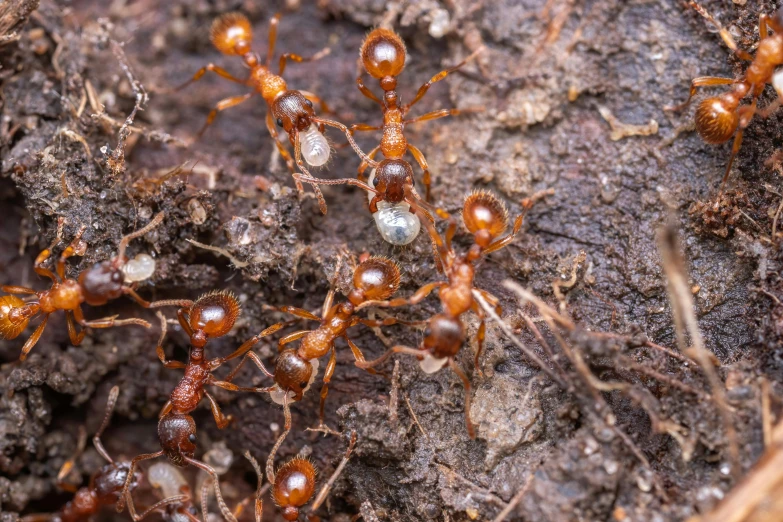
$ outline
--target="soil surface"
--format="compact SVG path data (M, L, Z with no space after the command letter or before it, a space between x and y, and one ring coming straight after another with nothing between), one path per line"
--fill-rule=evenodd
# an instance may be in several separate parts
M486 187L500 195L514 217L527 196L554 189L533 207L517 240L480 263L476 284L499 298L511 333L545 360L554 378L525 355L491 319L479 368L473 366L478 318L467 314L469 339L456 361L470 375L475 441L466 434L463 383L449 369L426 375L413 358L400 354L396 408L389 410L393 363L376 376L359 369L342 340L326 406L326 422L344 435L326 437L304 429L318 422L319 396L314 388L292 409L294 429L278 453L278 463L300 452L311 456L323 484L342 458L351 429L358 433L355 451L318 514L327 520L348 521L361 512L365 520L493 520L519 492L507 521L681 521L710 510L762 455L762 382L770 382L773 414L783 393L783 283L781 279L781 113L752 121L725 191L717 197L731 145L709 146L693 130L693 107L678 113L663 108L683 101L694 76L738 76L745 68L698 13L676 0L542 0L389 2L356 0L110 2L10 0L0 7L0 284L46 287L31 268L37 253L53 241L61 217L66 244L83 225L88 251L67 263L70 276L114 254L120 238L164 210L164 224L129 246L128 254L149 253L157 259L156 274L137 289L146 299L193 298L210 289L230 289L243 301L242 317L230 335L209 344L210 355L221 356L272 323L291 318L266 306L292 305L318 313L332 283L340 300L350 288L351 267L362 253L390 256L403 267L401 297L439 278L425 232L407 248L383 243L358 188L324 187L329 212L322 216L312 196L301 200L265 126L266 108L259 96L220 115L199 141L189 145L217 101L248 91L211 73L182 91L172 90L209 62L243 76L241 60L219 54L209 41L209 24L221 13L241 9L253 23L256 51L265 56L270 16L282 11L276 51L310 56L329 46L329 55L313 63L290 63L284 73L289 86L318 93L341 122L380 124L381 112L355 88L358 50L369 28L383 24L400 32L410 53L398 87L404 102L431 76L485 46L475 60L430 89L413 114L457 106L467 114L407 127L408 139L425 153L433 173L433 203L457 215L469 190ZM128 457L158 450L156 418L182 371L165 369L154 354L159 331L155 315L123 297L99 309L85 307L87 317L144 317L154 326L91 330L79 348L70 345L63 313L55 313L25 363L17 358L37 319L21 337L0 343L0 514L4 522L22 514L56 511L72 496L55 485L59 468L76 450L79 428L96 431L111 386L122 389L113 419L103 439L110 455ZM218 431L205 401L197 411L199 456L228 447L235 460L221 481L230 506L255 490L255 475L241 454L247 450L264 461L284 423L281 410L266 395L214 390L214 397L235 422ZM677 351L676 331L656 237L672 221L682 244L703 342L715 355L736 438L737 459L706 375L694 361L653 348L650 341ZM758 14L774 12L775 2L714 2L703 3L746 50L758 44ZM423 330L395 325L375 332L361 325L350 336L369 360L395 344L419 346ZM335 156L316 175L326 178L352 177L360 161L338 133L328 130ZM503 283L507 278L528 289L573 322L572 327L547 325L536 306L521 303ZM66 482L83 484L103 462L89 443ZM420 321L440 310L434 295L417 306L394 309L396 317ZM164 346L169 357L186 360L187 336L172 324ZM237 378L242 385L266 386L269 380L249 364ZM255 349L268 365L273 361L278 334ZM377 133L356 134L365 152L379 143ZM471 237L461 227L454 241L457 251L468 249ZM157 499L144 482L137 491L141 504ZM266 501L265 520L279 520L279 510ZM144 104L124 129L139 94ZM101 517L126 519L107 506ZM585 363L581 372L564 350ZM770 88L759 105L773 100Z

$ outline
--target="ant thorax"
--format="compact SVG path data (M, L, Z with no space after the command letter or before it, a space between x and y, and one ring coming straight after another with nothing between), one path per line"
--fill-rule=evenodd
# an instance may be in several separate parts
M378 211L372 215L377 227L383 239L393 245L401 246L409 244L418 236L421 225L418 216L410 211L410 205L403 200L397 203L391 203L384 201L377 202ZM373 187L373 181L377 170L373 168L368 179L368 184ZM371 202L375 195L374 193L368 191L368 200Z

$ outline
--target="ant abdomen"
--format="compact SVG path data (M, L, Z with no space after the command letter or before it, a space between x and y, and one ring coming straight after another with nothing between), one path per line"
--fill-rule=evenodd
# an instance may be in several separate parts
M161 418L158 425L158 434L162 449L171 462L176 465L182 467L187 466L187 463L183 457L193 459L196 447L196 425L192 417L188 415L170 413Z
M398 290L400 281L400 270L398 265L390 259L378 256L373 256L360 264L354 272L353 279L353 284L356 290L358 290L366 300L385 300L391 297Z
M281 466L276 475L272 493L274 501L282 509L283 519L294 522L299 516L299 508L308 502L314 493L316 472L315 468L309 460L300 457L296 457Z
M194 304L190 312L189 321L191 328L195 331L202 331L209 337L220 337L227 334L233 327L240 313L240 305L238 299L229 291L214 291L201 296Z
M19 309L25 306L25 302L13 295L0 296L0 338L7 340L13 339L20 335L26 328L29 322L29 317L22 316L18 312Z
M704 141L711 144L720 144L726 142L733 136L739 125L739 116L736 110L736 104L732 107L728 100L721 96L706 98L698 105L695 115L695 123L697 131Z
M360 56L363 64L368 73L377 79L398 76L402 71L405 64L406 50L403 41L397 34L390 30L382 28L377 28L366 37L361 47Z
M503 234L508 224L508 213L504 204L491 192L484 190L475 190L465 198L463 205L463 221L466 227L475 237L480 246L485 247L494 239Z
M213 22L210 33L210 38L214 46L222 53L228 55L244 55L250 51L252 42L252 29L249 20L242 14L237 12L233 12L222 15Z

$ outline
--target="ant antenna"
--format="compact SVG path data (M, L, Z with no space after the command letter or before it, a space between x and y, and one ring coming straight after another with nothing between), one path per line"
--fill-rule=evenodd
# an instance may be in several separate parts
M110 391L106 406L105 415L101 425L93 438L93 445L101 456L111 464L115 463L103 446L100 438L102 434L107 427L111 419L119 394L120 390L119 386L114 386Z
M122 238L119 244L117 255L117 259L123 259L125 251L130 241L143 235L155 228L162 222L165 216L165 212L159 212L146 226L127 235Z

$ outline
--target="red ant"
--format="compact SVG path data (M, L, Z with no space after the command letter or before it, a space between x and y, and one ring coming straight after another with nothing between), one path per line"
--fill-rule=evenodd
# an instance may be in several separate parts
M226 379L230 381L249 357L267 375L274 380L275 386L255 389L260 392L270 392L273 400L281 404L288 399L299 401L316 376L319 358L330 354L323 379L323 384L320 395L320 407L319 426L314 430L335 433L324 424L324 407L328 392L328 386L336 366L336 340L342 338L346 341L357 363L365 361L362 352L350 339L347 334L348 329L360 323L372 327L399 323L412 324L390 318L379 321L360 318L356 314L358 307L368 300L382 300L390 298L399 288L400 272L398 265L391 260L383 257L371 257L356 267L353 276L353 287L346 301L333 305L334 288L330 289L323 306L321 318L306 310L290 306L279 307L279 310L303 319L315 320L320 323L316 329L298 331L282 337L278 343L280 352L277 358L274 374L269 372L255 353L250 350ZM278 323L267 328L261 335L266 335L283 327L288 323ZM284 348L288 343L301 339L298 349ZM338 261L337 273L340 265Z
M500 249L511 243L522 227L524 212L515 219L512 232L501 239L497 239L505 232L508 225L508 213L502 202L489 191L474 191L465 198L462 215L465 226L473 236L473 243L466 253L457 255L452 246L452 240L457 228L457 222L450 216L447 230L443 238L437 231L433 223L426 219L423 220L437 249L438 260L448 280L433 282L420 288L409 298L399 298L388 301L367 301L359 305L357 309L369 306L381 306L394 307L419 303L434 290L438 288L442 311L430 318L420 347L416 349L399 345L393 347L375 361L357 361L355 365L366 370L383 362L394 353L404 353L417 356L421 367L426 373L434 373L447 364L461 379L465 388L465 415L469 436L475 439L475 431L470 419L470 382L467 376L455 362L455 358L466 338L462 315L471 310L479 317L479 326L477 334L478 347L475 356L475 366L480 373L479 360L485 336L485 314L473 295L477 293L501 313L498 299L489 293L474 286L475 263L483 256ZM525 212L532 204L532 199L525 203Z
M699 77L692 80L688 99L682 105L666 108L670 110L680 110L687 107L699 87L722 85L733 85L731 90L721 95L707 98L700 103L696 111L695 118L696 129L704 141L711 144L722 144L735 135L731 153L721 185L721 191L728 177L734 160L741 147L743 132L757 111L764 119L778 108L783 97L783 72L776 72L776 68L783 63L783 9L779 9L772 17L765 14L760 15L759 28L760 38L755 57L748 52L739 48L730 33L703 8L692 0L689 5L712 24L717 27L724 42L740 59L752 62L740 79L716 77ZM774 103L764 109L757 109L757 101L768 83L771 83L779 95ZM749 95L753 98L750 105L740 105L741 101ZM768 35L768 28L772 29L776 34Z
M130 463L131 473L140 461L152 459L165 455L174 465L182 467L190 464L209 473L214 482L216 496L223 516L232 522L236 522L220 494L217 475L213 468L205 463L194 459L196 444L196 425L191 415L203 398L207 397L218 428L223 430L232 419L224 416L214 398L203 389L207 384L233 391L258 391L254 388L241 387L228 382L218 380L211 374L227 361L243 355L263 337L272 332L267 330L243 343L238 349L228 356L209 359L205 359L204 348L209 339L226 335L231 329L239 315L240 307L236 298L228 292L209 292L195 301L183 300L160 301L150 304L151 308L179 304L178 318L180 324L190 338L191 346L187 363L166 360L162 345L166 334L166 321L162 314L158 314L161 321L161 335L156 352L166 368L185 368L185 374L172 392L169 400L162 409L158 426L158 434L162 449L156 452L137 456ZM131 482L127 479L117 511L122 510Z
M278 24L281 16L278 12L270 21L269 42L265 65L260 64L258 55L251 50L252 30L249 20L241 13L234 12L222 15L213 22L210 35L212 43L221 53L231 56L240 56L250 71L248 78L244 80L235 77L225 70L211 63L201 69L187 82L177 89L181 89L198 80L209 70L225 79L251 87L253 92L227 98L218 102L208 115L206 123L199 133L199 138L214 120L218 112L238 105L248 100L255 94L260 94L267 105L266 126L280 153L294 177L297 189L301 196L304 192L302 184L295 171L294 160L301 170L309 176L309 172L301 161L302 155L309 165L322 166L329 160L330 146L323 134L325 124L336 127L348 134L348 128L334 121L317 118L313 106L314 102L319 104L324 112L330 112L325 103L313 93L297 90L290 90L282 76L288 59L300 63L319 59L328 53L327 49L308 59L288 52L280 57L278 74L272 73L270 68L274 52ZM293 159L279 138L275 123L287 133L294 150ZM326 204L320 189L312 184L322 213L326 214ZM353 148L358 149L352 139L348 136Z
M46 326L49 315L59 310L65 311L69 336L73 346L79 346L86 334L85 328L107 328L134 324L149 328L150 324L145 320L134 318L119 320L114 316L91 320L85 320L81 306L82 302L95 307L126 294L143 306L149 306L125 281L126 277L123 269L128 261L124 254L128 243L133 239L142 236L159 225L163 221L164 214L159 212L149 224L121 239L117 255L109 261L100 262L79 274L78 279L70 279L65 276L66 260L73 255L84 255L88 245L81 239L85 226L80 229L71 243L62 253L56 265L56 274L42 265L50 256L53 249L59 244L64 220L60 219L56 238L50 247L42 251L35 260L34 269L37 274L53 281L50 290L39 291L23 286L1 286L2 290L10 294L19 294L36 296L32 301L26 302L14 295L0 296L0 339L12 340L25 331L30 319L39 314L43 314L43 320L22 347L20 360L24 361L41 336ZM83 328L79 333L76 327L77 323Z
M76 491L73 499L65 504L56 514L39 514L29 515L22 518L22 522L77 522L88 519L99 512L101 507L114 504L118 501L126 483L130 483L130 489L135 489L140 478L138 474L130 475L130 463L123 461L114 461L103 446L100 437L109 424L119 393L119 387L114 385L109 394L105 416L101 425L93 438L93 445L97 451L108 463L92 476L89 485ZM154 511L172 503L179 502L185 498L181 496L167 499L156 504L139 517L133 512L133 519L138 522ZM68 460L63 466L58 478L64 477L73 465L73 461Z
M316 469L310 460L297 456L284 463L275 474L274 467L274 457L290 431L292 423L288 401L285 397L283 403L284 408L285 424L284 431L278 438L267 459L266 466L266 475L272 490L271 494L275 505L282 509L283 518L288 521L295 521L299 519L301 509L312 497L315 491L315 485ZM331 487L346 465L356 443L356 432L352 431L348 447L341 461L328 481L321 489L314 502L307 517L310 522L319 522L321 517L311 514L317 510L326 498ZM245 456L252 464L258 477L258 484L255 509L256 519L261 521L263 513L263 503L261 499L261 485L263 477L260 467L250 453L246 451Z

